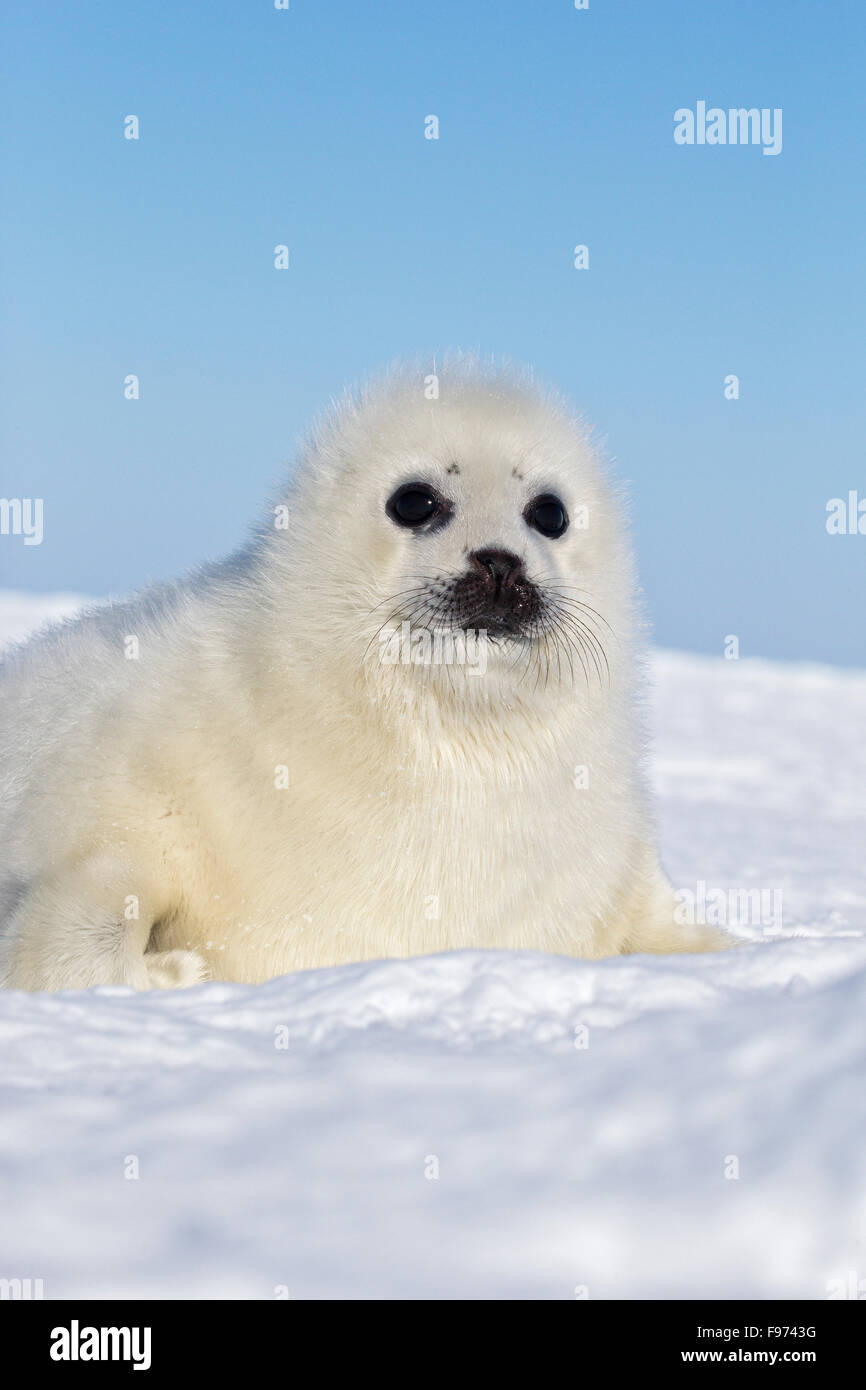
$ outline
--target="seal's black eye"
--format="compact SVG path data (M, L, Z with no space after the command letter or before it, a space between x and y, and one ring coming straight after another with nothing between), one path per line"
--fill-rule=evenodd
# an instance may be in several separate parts
M543 494L533 500L524 511L524 516L528 524L548 538L557 538L563 535L569 524L568 516L564 505L559 498L552 494Z
M386 507L387 513L395 523L404 527L415 528L439 518L444 518L448 510L448 503L429 485L421 483L410 483L399 488L390 498Z

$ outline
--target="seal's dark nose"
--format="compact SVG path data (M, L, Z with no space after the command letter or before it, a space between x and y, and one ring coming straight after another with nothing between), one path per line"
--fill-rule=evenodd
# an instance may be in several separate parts
M453 591L453 619L466 630L483 629L491 636L518 638L528 634L532 624L540 614L541 602L538 589L528 576L522 560L518 555L503 548L487 547L469 553L467 570L455 583Z
M496 594L509 589L518 581L525 578L523 563L519 556L504 549L489 548L473 551L468 558L474 567L481 572Z

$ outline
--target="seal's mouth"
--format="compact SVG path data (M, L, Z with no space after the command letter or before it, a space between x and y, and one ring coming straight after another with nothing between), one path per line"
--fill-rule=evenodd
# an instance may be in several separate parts
M510 617L482 612L457 624L463 632L483 634L490 640L529 642L534 635L531 629L516 623Z
M489 640L529 642L539 634L538 620L543 607L539 601L531 618L528 614L520 614L506 607L477 607L460 604L456 606L452 616L453 626L464 632L484 633Z

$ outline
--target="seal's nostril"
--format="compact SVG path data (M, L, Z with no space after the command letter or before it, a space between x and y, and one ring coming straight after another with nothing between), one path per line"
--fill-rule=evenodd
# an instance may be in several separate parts
M497 588L506 587L523 573L523 563L520 557L504 549L488 548L472 552L469 558L472 563L489 577Z

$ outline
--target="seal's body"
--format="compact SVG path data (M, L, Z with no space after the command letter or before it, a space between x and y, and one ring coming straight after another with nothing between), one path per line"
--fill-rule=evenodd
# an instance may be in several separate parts
M641 727L634 700L634 579L622 518L583 431L560 404L518 377L465 364L443 374L439 399L409 370L338 406L304 447L288 488L244 553L186 582L93 612L13 651L0 668L0 979L6 986L43 990L111 983L148 987L214 978L257 981L297 968L466 947L514 947L595 957L623 952L714 949L727 943L718 932L676 924L673 893L656 862L641 769Z

